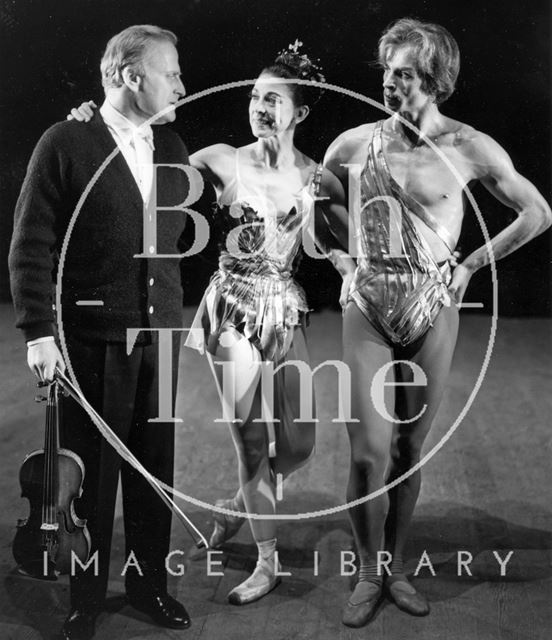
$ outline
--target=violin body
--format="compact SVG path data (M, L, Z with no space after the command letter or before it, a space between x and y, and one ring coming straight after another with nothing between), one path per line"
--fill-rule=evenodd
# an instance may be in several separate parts
M49 447L43 450L37 450L27 455L21 467L19 477L23 497L29 500L30 510L28 518L19 520L12 548L14 557L21 570L28 575L38 578L53 580L57 579L57 575L71 573L74 554L84 565L88 558L91 543L85 520L78 517L74 508L74 502L82 493L82 485L84 477L84 466L78 455L68 449L61 449L56 446L54 451Z

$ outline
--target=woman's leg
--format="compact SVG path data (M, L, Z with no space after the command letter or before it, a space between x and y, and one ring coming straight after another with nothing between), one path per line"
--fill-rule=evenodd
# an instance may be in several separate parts
M313 453L315 440L315 424L311 422L294 422L301 414L300 376L298 368L290 362L276 373L274 379L274 415L280 421L275 425L276 437L276 457L270 459L273 475L280 474L284 480L290 473L304 464ZM223 516L219 518L215 517L215 531L211 539L211 546L218 546L236 534L244 520L238 516ZM309 364L304 332L296 329L291 346L285 359ZM222 500L216 503L220 506L242 512L247 510L241 486L230 500ZM312 397L313 415L314 417L314 397Z
M246 509L249 513L274 514L275 499L268 458L268 446L265 423L252 421L260 416L259 385L261 373L261 357L256 348L236 329L231 327L223 331L213 358L220 388L229 399L233 394L234 406L230 408L237 421L229 425L238 458L238 471L240 487ZM274 536L275 529L274 520L250 520L255 539L266 539ZM228 384L232 389L232 395L227 389Z
M351 450L350 473L346 499L351 502L376 491L384 486L389 462L392 431L392 424L385 412L393 413L394 399L394 387L385 385L382 389L379 397L371 392L375 374L392 360L392 350L388 344L364 316L354 303L350 302L344 316L343 333L344 360L351 372L351 383L352 417L358 421L347 424ZM343 622L350 626L363 626L373 614L381 592L382 577L377 575L377 553L383 549L384 525L388 510L388 495L384 493L349 509L351 524L360 560L359 581L343 613ZM385 377L386 383L393 382L393 367Z
M214 357L219 386L228 397L228 384L232 392L236 422L229 425L237 454L240 489L248 513L270 515L275 513L275 489L271 474L268 453L268 442L266 424L253 420L260 417L259 383L261 374L261 361L260 354L247 339L234 328L227 328L221 335ZM269 519L249 519L251 530L259 551L256 569L248 579L231 591L228 599L235 604L243 604L260 598L277 585L280 579L275 576L276 522Z
M314 452L315 438L315 425L316 411L314 393L314 388L302 390L300 369L306 366L310 372L310 363L303 329L296 329L284 360L280 364L284 365L275 376L273 383L275 391L275 416L279 421L276 425L276 456L271 460L273 472L285 478L295 470L304 465ZM305 412L305 421L299 421L303 414L302 407ZM308 392L310 397L305 397Z

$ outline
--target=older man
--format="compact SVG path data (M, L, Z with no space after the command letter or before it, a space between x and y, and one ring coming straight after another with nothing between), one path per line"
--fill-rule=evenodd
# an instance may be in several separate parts
M547 228L552 220L549 207L533 185L515 170L507 153L492 138L442 114L439 106L452 94L459 70L459 52L455 40L443 26L402 18L385 31L379 42L379 61L383 69L383 102L395 115L379 122L361 125L340 135L328 149L325 164L340 178L346 190L355 165L360 172L359 243L357 269L350 288L344 319L344 358L352 371L353 415L360 420L347 426L351 445L351 465L348 493L349 501L371 494L410 470L420 460L420 451L440 402L449 371L458 329L457 304L461 302L472 274L490 262L490 253L484 245L469 255L451 272L449 260L460 234L464 210L464 190L477 179L502 203L515 210L519 216L491 240L495 260L504 257ZM360 558L359 580L343 611L343 624L355 627L364 625L373 617L385 585L388 596L402 609L416 616L429 613L428 601L414 589L404 574L402 556L408 529L420 489L420 472L416 471L390 491L350 509L351 523ZM383 582L377 563L379 551L391 553L390 571ZM386 394L367 393L373 380L377 377ZM457 170L454 174L443 157Z
M10 258L11 279L17 326L23 330L28 346L28 364L41 381L52 382L55 367L66 368L57 345L52 304L52 283L56 260L71 219L72 229L63 266L61 295L64 334L72 367L84 395L149 471L168 484L173 484L174 424L160 419L158 403L159 372L156 329L182 326L182 290L178 259L155 256L144 244L144 207L179 207L190 191L184 173L175 166L187 164L187 150L179 137L168 129L141 125L160 112L156 125L175 120L174 104L184 95L174 33L151 25L131 26L109 40L100 65L106 100L91 123L65 122L54 125L41 137L31 159L16 210ZM116 492L121 469L127 558L133 559L124 577L130 604L149 615L162 626L185 629L191 623L185 608L168 594L165 558L169 549L171 514L142 476L118 457L74 400L64 401L60 443L82 457L86 471L83 494L77 505L78 515L87 519L92 541L91 554L99 560L97 576L92 566L71 576L71 612L63 627L64 638L91 638L106 595ZM184 228L184 213L173 212L157 216L155 254L178 254L177 242ZM127 356L127 329L142 329L132 350ZM93 183L92 178L111 153L119 150ZM78 201L85 194L81 210L74 215ZM154 180L154 165L173 165L160 167Z

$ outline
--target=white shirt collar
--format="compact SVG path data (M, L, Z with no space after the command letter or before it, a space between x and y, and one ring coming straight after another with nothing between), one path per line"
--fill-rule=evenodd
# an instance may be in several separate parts
M114 129L123 144L130 145L136 136L142 138L154 149L153 136L153 131L150 125L144 125L137 126L128 119L109 102L106 98L99 111L107 126Z

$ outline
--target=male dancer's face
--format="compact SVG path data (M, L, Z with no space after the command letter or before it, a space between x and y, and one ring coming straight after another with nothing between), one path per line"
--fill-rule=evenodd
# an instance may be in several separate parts
M415 53L410 46L403 46L390 50L384 64L383 82L384 94L384 103L390 109L401 114L419 113L428 103L433 102L433 97L422 90L422 80L417 70Z
M148 119L167 107L174 104L185 95L185 89L180 77L181 75L177 51L173 44L167 41L159 41L150 45L143 61L144 73L142 77L139 89L135 95L135 105L140 114ZM176 116L173 108L156 120L154 124L161 124L174 121Z

